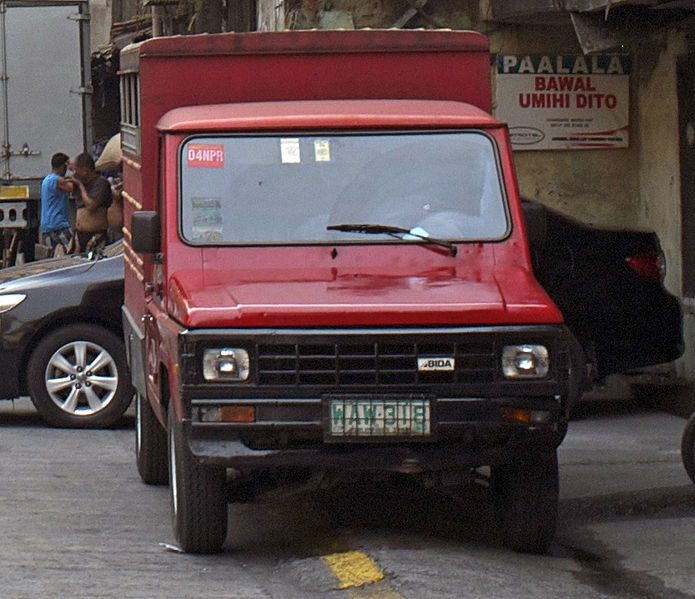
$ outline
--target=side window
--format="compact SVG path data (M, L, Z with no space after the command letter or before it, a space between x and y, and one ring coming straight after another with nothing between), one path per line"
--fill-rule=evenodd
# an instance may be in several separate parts
M140 151L140 92L139 73L135 72L121 72L120 77L121 121L121 142L123 147L135 154L139 155Z

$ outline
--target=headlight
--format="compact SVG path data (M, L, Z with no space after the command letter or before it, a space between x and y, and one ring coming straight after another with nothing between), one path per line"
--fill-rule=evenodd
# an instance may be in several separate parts
M12 294L0 295L0 314L11 310L14 308L26 299L26 294L19 293L17 294Z
M548 351L546 347L541 345L511 345L503 347L502 358L502 365L503 375L507 378L543 378L547 376L549 369Z
M205 349L203 356L203 375L206 381L243 381L247 380L249 376L250 366L249 356L246 350L238 348L218 348L214 349Z

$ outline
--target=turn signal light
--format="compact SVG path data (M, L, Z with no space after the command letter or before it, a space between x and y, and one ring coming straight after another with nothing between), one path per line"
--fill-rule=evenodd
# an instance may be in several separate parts
M255 407L251 406L226 406L221 408L220 412L220 422L251 423L256 421Z
M510 407L501 407L501 413L502 417L505 421L526 424L543 424L548 422L550 418L550 412L539 410L532 410Z

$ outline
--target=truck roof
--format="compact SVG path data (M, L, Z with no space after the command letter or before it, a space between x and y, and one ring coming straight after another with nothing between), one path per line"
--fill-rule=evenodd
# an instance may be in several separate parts
M158 121L157 128L163 132L209 132L251 130L286 130L329 129L416 128L421 127L429 129L440 128L474 127L483 128L499 126L499 121L477 107L463 102L427 100L321 100L315 101L266 102L231 103L182 107L170 110Z
M483 35L473 31L399 30L303 31L231 33L155 38L126 47L120 54L120 74L140 74L139 85L143 127L153 126L166 111L181 106L238 102L281 101L324 99L430 99L468 102L491 113L491 89L488 39Z
M358 53L412 51L424 52L439 51L468 52L489 52L489 42L485 35L475 31L371 29L367 30L300 30L272 32L229 33L158 37L126 46L121 53L121 57L170 56L187 56L225 54L278 54L354 52Z

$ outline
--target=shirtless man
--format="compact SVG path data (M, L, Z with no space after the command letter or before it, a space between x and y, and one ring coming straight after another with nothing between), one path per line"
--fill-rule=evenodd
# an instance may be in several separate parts
M107 238L108 221L107 212L112 200L112 192L109 182L95 171L93 158L88 153L82 153L75 157L71 165L77 198L77 204L75 240L75 252L86 252L105 245Z

